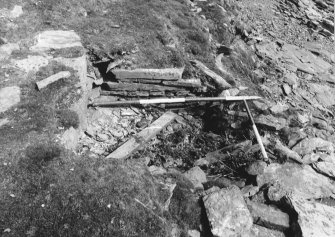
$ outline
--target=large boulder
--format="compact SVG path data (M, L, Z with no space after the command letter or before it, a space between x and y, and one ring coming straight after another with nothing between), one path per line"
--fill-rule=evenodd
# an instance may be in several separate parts
M270 185L268 194L269 198L278 201L288 193L292 193L304 199L313 199L327 197L333 197L335 194L335 186L331 183L330 179L314 171L312 167L293 163L277 164L273 163L266 167L263 174L257 176L257 182L260 187L266 185Z

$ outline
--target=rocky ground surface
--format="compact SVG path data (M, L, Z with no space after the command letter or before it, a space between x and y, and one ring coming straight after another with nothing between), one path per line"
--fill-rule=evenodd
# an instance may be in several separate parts
M0 236L169 236L173 237L280 236L335 236L335 154L334 112L335 105L334 2L315 0L197 0L164 0L20 1L0 1ZM198 102L133 106L97 106L105 103L163 97L176 98L182 96L190 97L243 96L261 96L261 99L248 102L269 158L264 160L243 104L239 102Z

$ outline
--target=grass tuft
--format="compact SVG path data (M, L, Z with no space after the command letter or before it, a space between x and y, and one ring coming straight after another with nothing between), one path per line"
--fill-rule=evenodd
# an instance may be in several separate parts
M77 113L75 111L67 109L63 109L65 110L61 110L57 111L57 115L58 119L60 125L66 129L71 127L76 128L80 127L79 126L79 117Z

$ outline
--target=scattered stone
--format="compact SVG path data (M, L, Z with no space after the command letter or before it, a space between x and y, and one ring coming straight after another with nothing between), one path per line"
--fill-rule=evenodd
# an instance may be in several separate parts
M267 166L266 162L262 161L257 161L255 162L250 165L249 166L246 170L246 172L250 175L254 176L258 175L262 175L263 174L265 169Z
M221 237L225 237L242 236L249 232L252 226L252 218L250 213L243 198L242 194L238 187L234 186L230 186L232 187L215 192L203 197L204 204L209 222L211 226L211 231L214 236Z
M105 142L109 140L109 136L106 134L102 133L98 133L96 136L97 141L104 142Z
M197 230L188 230L188 237L201 237L201 233Z
M8 109L17 104L20 102L20 97L21 91L19 87L17 86L14 86L10 87L0 88L0 113L7 111Z
M71 150L75 150L78 144L80 136L79 131L72 127L70 128L64 132L63 136L62 134L61 142L64 146L67 149Z
M231 88L233 89L224 90L220 93L218 97L234 96L238 95L239 91L239 89L235 88Z
M298 164L292 163L279 164L273 163L266 167L263 174L257 176L257 183L260 187L271 184L272 186L272 191L276 191L275 193L271 193L270 190L268 191L270 195L276 196L276 200L280 200L286 193L291 193L305 199L314 199L326 197L333 197L335 193L335 186L331 183L330 179L314 171L311 166L304 165L302 166Z
M266 227L266 228L278 230L283 231L287 230L290 226L289 221L289 215L274 207L270 206L260 203L249 201L248 200L247 205L247 206L253 218L254 224L255 224Z
M279 140L276 140L275 149L279 156L285 159L291 159L301 164L304 162L299 154L296 152L283 145Z
M318 172L332 178L335 178L335 160L334 158L333 162L319 162L313 163L312 167Z
M313 116L311 119L311 124L317 128L320 129L322 129L330 131L332 130L332 128L330 125L329 127L327 121Z
M50 31L45 31L39 34L34 38L36 42L36 44L30 48L30 50L35 52L46 51L52 49L58 49L74 47L82 47L81 40L79 36L73 31L52 30Z
M279 231L273 230L257 225L253 225L251 229L250 236L255 237L285 237L285 235L284 233Z
M241 191L244 197L251 197L255 195L259 192L260 189L259 186L248 185L246 186L241 189Z
M9 58L13 51L18 50L20 50L20 46L16 43L6 43L8 44L4 44L0 46L0 61L5 60Z
M20 17L23 13L22 6L15 5L13 9L10 13L10 18L16 18Z
M297 88L298 86L298 84L299 78L298 78L296 73L292 72L289 72L285 74L284 79L285 82L294 88Z
M196 160L194 164L195 166L204 167L208 167L209 166L209 162L205 159L203 158L199 158L201 159Z
M335 208L333 207L311 201L309 201L290 195L285 198L286 201L298 215L298 219L293 228L297 234L300 232L299 236L306 237L326 237L335 236L335 228L334 224L335 216Z
M264 111L268 109L269 107L266 103L259 101L256 100L252 101L254 105L255 105L257 109Z
M120 112L121 116L137 116L137 114L133 109L129 108L122 108Z
M260 125L272 130L276 130L278 131L283 128L287 126L287 123L285 119L283 118L278 118L271 115L264 115L262 114L256 118L255 121L256 124Z
M160 166L149 166L148 169L152 175L161 175L166 173L167 172L166 169Z
M291 94L292 90L290 86L288 84L284 83L282 87L283 89L284 94L287 96Z
M203 189L203 183L206 183L207 181L206 175L202 170L202 169L197 166L196 166L184 173L184 176L191 181L195 188L196 189Z
M335 88L329 87L331 86L317 84L315 83L310 83L309 85L310 91L311 93L315 93L316 98L320 104L321 104L326 107L332 106L335 105Z
M146 127L144 126L148 126L149 122L147 119L143 118L138 122L136 123L136 127L141 128Z
M279 103L275 105L270 108L270 111L274 114L279 114L284 112L289 109L289 106L287 104L283 104Z
M62 71L40 81L36 82L37 88L40 90L46 87L50 84L55 82L61 79L70 77L71 75L72 74L68 71Z

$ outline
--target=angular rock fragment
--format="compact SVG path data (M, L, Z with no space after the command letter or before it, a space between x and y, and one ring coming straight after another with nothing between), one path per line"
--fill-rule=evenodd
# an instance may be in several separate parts
M290 159L295 161L301 164L304 163L304 162L299 154L296 152L283 145L279 140L277 140L275 146L275 150L279 155L279 156L284 158L286 159Z
M310 92L314 93L319 103L326 107L332 106L335 105L335 88L329 87L331 86L317 84L315 83L311 83L309 84L310 90Z
M332 143L328 141L326 141L320 138L306 138L293 147L292 150L297 153L303 157L303 162L306 164L314 162L318 160L319 159L326 161L328 161L333 160L334 156L334 147Z
M260 190L258 186L257 186L248 185L244 187L241 189L241 193L242 192L244 197L251 197L257 194L259 191Z
M278 118L271 115L264 115L262 114L255 119L255 123L262 126L266 127L269 129L273 130L277 130L277 131L287 126L287 121L283 118Z
M335 158L333 162L317 162L312 165L315 170L320 173L330 177L333 178L335 178Z
M206 183L207 181L206 175L202 169L197 166L196 166L184 173L184 176L191 181L195 188L198 189L203 189L203 183Z
M260 203L249 201L248 200L247 205L247 206L253 218L254 224L255 224L266 227L266 228L278 230L283 231L287 230L290 227L289 222L289 215L274 207L270 206Z
M261 161L257 161L255 162L250 165L249 166L246 170L246 171L249 175L253 175L254 176L263 174L265 169L267 166L266 162Z
M211 226L211 231L214 236L221 237L225 237L242 236L247 234L250 230L252 226L252 218L244 200L241 192L237 186L232 186L226 189L221 189L220 191L212 193L202 198L204 202L208 219Z

